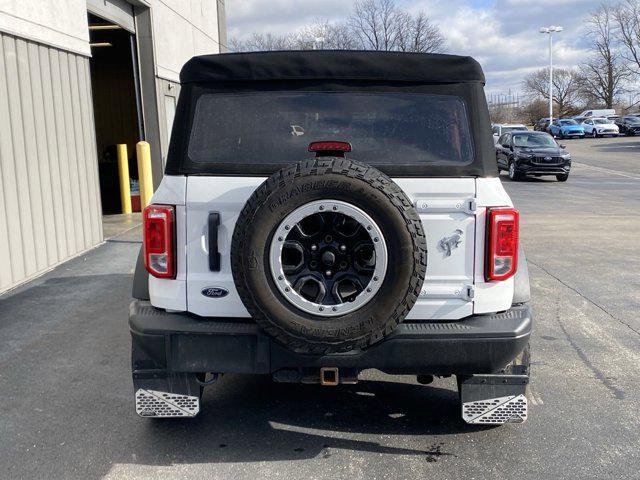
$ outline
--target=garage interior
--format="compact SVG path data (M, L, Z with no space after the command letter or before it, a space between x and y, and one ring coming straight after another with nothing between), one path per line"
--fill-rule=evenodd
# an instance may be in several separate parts
M136 39L134 34L121 26L88 12L88 18L91 52L90 67L101 197L102 211L104 216L122 213L116 148L116 144L127 144L133 211L140 211L137 193L137 165L135 151L136 144L143 136L136 53ZM109 232L105 232L105 237L109 237Z

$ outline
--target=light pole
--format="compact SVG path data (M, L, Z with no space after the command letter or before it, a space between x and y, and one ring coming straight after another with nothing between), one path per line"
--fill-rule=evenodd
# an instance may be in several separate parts
M563 31L563 27L559 26L550 26L548 27L540 27L539 32L545 34L549 34L549 122L551 123L553 120L553 43L552 39L553 33L559 32Z

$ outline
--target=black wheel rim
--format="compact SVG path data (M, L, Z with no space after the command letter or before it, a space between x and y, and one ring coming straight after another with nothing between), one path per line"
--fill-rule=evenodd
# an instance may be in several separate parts
M272 272L280 290L291 303L306 311L320 315L331 316L347 313L361 307L371 299L381 284L386 270L386 246L380 230L370 217L356 207L344 202L330 200L309 204L298 209L288 216L277 229L271 246L270 257ZM305 208L304 216L295 212Z

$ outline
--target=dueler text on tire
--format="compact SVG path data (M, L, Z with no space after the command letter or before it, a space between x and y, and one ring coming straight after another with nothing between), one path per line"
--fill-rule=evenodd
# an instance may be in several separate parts
M237 221L232 239L231 256L234 281L243 303L255 321L276 340L299 352L323 354L364 348L389 334L406 316L417 300L425 277L427 257L425 236L418 213L404 192L387 176L371 166L342 158L327 157L306 161L284 168L267 179L247 201Z

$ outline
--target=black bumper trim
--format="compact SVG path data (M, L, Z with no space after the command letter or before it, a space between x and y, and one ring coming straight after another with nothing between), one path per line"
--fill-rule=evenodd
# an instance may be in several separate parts
M569 170L559 169L548 169L546 170L528 170L520 172L518 173L521 173L525 175L550 175L567 174L571 172Z
M390 336L364 350L322 356L298 354L273 341L253 322L240 319L205 319L187 314L170 313L154 308L146 301L135 301L131 304L129 321L133 343L133 368L140 373L162 370L177 372L272 373L281 369L318 368L323 366L362 369L377 368L383 370L443 374L495 373L526 348L531 331L531 311L528 305L515 306L506 312L490 315L476 315L457 321L439 321L409 322L400 324Z
M571 168L570 165L566 165L560 164L552 165L532 164L525 167L516 168L516 172L522 175L545 175L566 174L570 173Z

